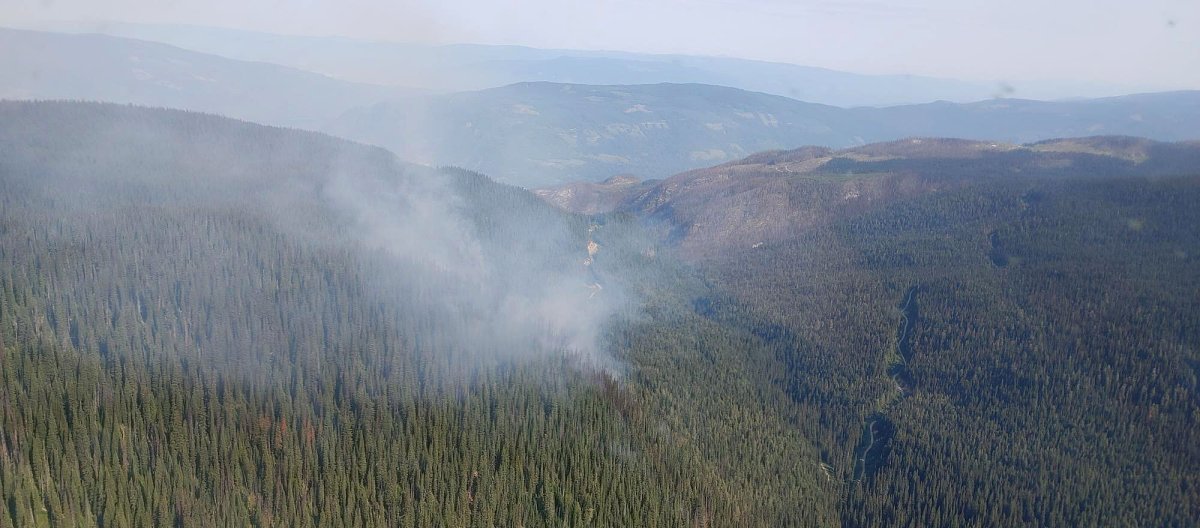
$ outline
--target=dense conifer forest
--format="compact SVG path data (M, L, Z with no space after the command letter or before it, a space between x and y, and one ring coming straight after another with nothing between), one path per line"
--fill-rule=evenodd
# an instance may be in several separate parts
M760 331L784 346L778 354L789 370L784 383L802 418L798 424L816 444L834 480L842 482L841 520L848 526L1099 526L1188 526L1200 519L1200 225L1200 177L1097 177L1092 169L1080 173L976 178L963 187L910 199L801 233L786 241L716 258L706 265L716 283L760 318Z
M784 391L760 382L755 357L768 351L754 334L704 320L687 309L686 298L703 286L654 253L630 218L590 219L557 212L525 192L464 171L405 167L385 152L326 137L180 112L91 104L2 104L3 196L0 233L3 404L0 476L6 505L0 523L13 526L100 525L649 526L824 523L836 520L836 502L816 489L817 467L804 463L811 448L787 421ZM450 192L486 258L515 261L544 277L558 269L582 269L591 225L601 249L592 272L608 292L623 288L640 301L614 311L599 340L605 351L577 350L566 341L486 331L482 305L452 301L470 289L443 278L449 271L413 264L352 233L360 227L321 188L336 173L362 179L437 179L439 192Z
M802 526L1193 525L1200 514L1200 179L1183 167L1148 177L1086 167L1049 176L981 174L965 183L843 216L760 247L685 261L628 212L586 217L554 210L526 192L460 169L405 165L388 152L324 136L184 112L88 103L0 103L0 526Z

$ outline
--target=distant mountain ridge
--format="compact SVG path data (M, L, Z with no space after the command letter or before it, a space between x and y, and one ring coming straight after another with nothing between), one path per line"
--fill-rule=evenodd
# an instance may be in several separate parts
M621 52L531 48L522 46L469 44L429 45L361 40L339 37L286 36L208 27L106 23L76 29L162 42L189 49L238 59L276 63L354 81L415 87L441 91L479 90L523 82L540 81L580 84L616 85L667 82L723 85L831 105L850 106L920 103L940 99L969 102L997 94L997 83L974 82L910 75L868 75L793 64L730 58ZM1118 92L1107 89L1070 94L1076 96ZM1027 96L1042 97L1033 86Z
M581 180L599 181L621 173L649 180L736 159L761 151L812 145L841 148L911 136L956 137L1027 143L1053 138L1095 135L1129 135L1169 141L1200 138L1200 92L1172 92L1064 102L1000 99L964 104L945 102L881 108L843 108L728 87L704 84L601 85L524 82L480 91L415 95L414 90L350 82L269 63L234 60L147 41L101 35L79 35L0 29L0 69L0 99L68 99L116 102L208 112L262 123L319 130L386 147L411 161L432 165L453 165L487 173L507 183L533 188ZM419 53L409 57L404 46L374 48L381 56L428 62L411 71L434 66L470 76L487 70L494 61L554 61L554 51L510 47L458 46L440 48L458 58L444 63ZM766 71L712 80L737 85L743 79L784 79ZM335 57L339 41L354 50L362 43L342 39L311 39L313 43L330 44ZM677 79L651 67L638 80ZM590 53L586 60L628 62L628 53L614 59ZM591 82L605 77L574 77Z
M912 136L961 138L1026 143L1055 138L1100 135L1132 135L1166 142L1200 138L1200 91L1147 94L1068 102L1048 102L1008 99L961 104L943 102L900 107L847 109L725 87L690 84L603 86L544 83L523 83L484 91L406 98L350 111L325 129L330 133L386 147L409 159L425 163L458 165L485 172L512 184L537 187L578 180L596 181L627 172L642 178L661 178L683 171L738 159L757 151L789 149L803 144L842 148Z
M269 124L312 128L348 109L411 92L396 88L348 82L309 72L267 63L242 61L191 51L160 43L101 35L76 35L0 28L0 99L69 99L114 102L202 111Z
M841 144L853 143L855 139L827 125L845 114L838 108L719 86L662 84L629 86L571 85L539 82L517 84L489 90L408 98L349 111L325 130L329 133L390 148L405 158L424 163L458 165L486 172L508 183L529 186L580 179L599 180L624 172L644 177L669 175L680 170L738 158L755 151L792 147L796 141Z

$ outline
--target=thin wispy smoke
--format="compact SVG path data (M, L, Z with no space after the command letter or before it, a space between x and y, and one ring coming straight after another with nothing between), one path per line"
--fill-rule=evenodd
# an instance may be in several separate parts
M350 215L356 237L369 248L387 251L395 256L411 261L469 287L479 287L489 282L491 270L487 267L482 247L463 218L454 212L466 206L445 182L431 173L422 178L407 177L385 178L375 175L338 172L323 189L326 198L336 209Z
M496 356L484 360L536 359L567 354L595 369L614 370L618 362L605 350L602 333L615 314L629 309L630 300L619 286L603 280L596 269L607 264L604 248L593 240L594 226L589 229L585 220L553 210L516 189L485 183L482 188L508 195L465 197L462 178L476 177L397 164L396 174L362 174L341 167L321 189L322 199L338 215L348 220L350 237L366 250L382 252L400 263L390 273L413 275L400 280L420 280L436 291L436 306L428 307L464 320L471 330L462 348ZM513 200L519 193L518 210L488 211L493 205L479 200Z
M57 207L62 215L74 217L153 210L204 211L214 216L267 227L288 245L322 257L286 265L305 266L329 262L348 267L323 271L360 282L364 303L333 307L337 310L372 310L372 303L389 303L387 313L404 312L396 327L413 333L412 320L430 322L424 330L455 333L432 340L448 347L421 351L484 364L573 358L588 367L617 372L619 363L605 345L604 332L615 315L628 313L636 302L612 277L623 253L610 250L602 228L593 228L589 219L558 211L524 190L495 183L478 174L406 164L388 151L309 132L276 129L207 115L107 105L76 104L69 109L92 114L86 125L56 137L69 148L68 155L46 152L45 173L29 181L31 196ZM232 254L200 247L195 253L171 256L218 274ZM243 353L237 345L213 343L229 356ZM133 159L144 169L130 171L118 169ZM323 295L314 295L323 302L341 302ZM314 306L292 306L288 310L313 310Z

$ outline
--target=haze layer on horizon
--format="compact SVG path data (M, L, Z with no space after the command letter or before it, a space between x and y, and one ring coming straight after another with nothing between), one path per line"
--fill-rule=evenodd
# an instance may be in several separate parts
M0 25L32 27L52 22L94 23L111 22L202 25L294 35L325 36L438 44L456 43L507 44L547 48L690 54L778 61L861 73L910 74L1010 83L1032 80L1119 85L1133 92L1200 88L1200 3L1193 0L1083 0L984 2L974 0L842 1L734 0L603 0L591 1L529 0L520 2L399 0L303 0L299 1L189 0L15 0L0 8Z

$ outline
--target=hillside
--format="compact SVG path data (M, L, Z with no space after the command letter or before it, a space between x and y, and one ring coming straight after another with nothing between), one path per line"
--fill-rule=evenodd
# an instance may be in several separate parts
M1164 143L1122 136L1052 140L1026 145L946 139L911 139L839 150L816 147L761 153L727 164L685 172L660 181L635 187L608 187L609 192L601 198L583 191L596 184L572 184L537 191L538 195L563 209L593 212L625 211L655 220L657 228L667 231L671 240L689 254L714 254L729 251L742 251L791 238L797 232L870 211L879 210L908 199L953 191L983 181L998 179L1056 179L1121 176L1175 176L1193 173L1200 164L1200 143ZM573 200L553 199L565 195Z
M718 86L669 84L618 86L524 83L490 90L408 98L350 111L325 128L333 134L390 148L405 158L424 163L458 165L485 172L505 182L528 187L543 187L573 181L599 181L624 172L643 178L663 178L682 171L740 159L753 152L809 145L843 148L913 136L948 137L1022 143L1072 136L1107 135L1137 135L1168 142L1200 137L1200 92L1165 93L1071 102L1040 102L1009 99L967 104L941 103L901 107L844 109Z
M699 524L769 526L836 523L837 491L823 487L813 446L791 425L786 394L769 381L781 368L769 343L738 323L713 320L692 311L690 300L707 288L665 255L628 220L576 216L555 211L530 194L457 169L437 171L406 165L385 151L313 133L271 128L209 115L92 103L0 103L0 433L0 524L11 526L97 525L672 526Z
M394 88L347 82L316 74L266 63L241 61L190 51L159 43L100 35L75 35L0 28L0 68L5 72L0 78L0 99L57 99L90 100L175 108L209 112L272 124L313 128L349 109L412 92Z
M1200 145L1117 137L1092 137L1019 145L959 140L906 140L837 151L821 148L762 153L734 163L681 174L629 195L617 210L637 215L679 253L695 261L719 295L697 300L697 309L719 318L732 307L775 347L786 368L777 381L795 405L797 424L816 445L831 482L843 482L843 526L1018 525L1188 525L1198 516L1200 376L1200 327L1192 314L1200 312L1200 277L1193 271L1200 257Z

